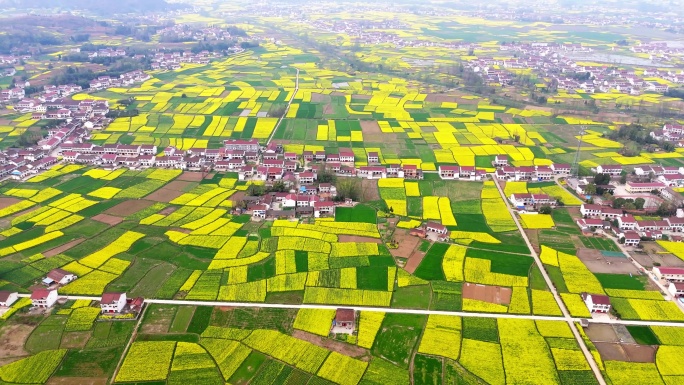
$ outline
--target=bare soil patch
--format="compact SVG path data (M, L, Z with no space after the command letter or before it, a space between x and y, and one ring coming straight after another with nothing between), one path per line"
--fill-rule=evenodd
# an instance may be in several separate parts
M316 103L322 103L327 101L328 102L330 101L330 97L326 95L324 95L320 93L314 93L316 92L312 93L311 94L311 102Z
M626 353L628 357L630 362L634 362L651 363L655 362L655 357L657 349L656 347L648 345L630 344L626 344L621 344L623 349Z
M611 325L605 324L590 324L589 327L585 328L585 332L592 342L596 343L599 342L619 342L619 338L617 334Z
M463 286L463 298L467 298L497 304L502 304L509 305L512 293L512 289L507 287L492 286L469 283L465 283Z
M414 250L410 255L406 264L404 268L409 273L413 274L422 261L425 256L426 253L416 250Z
M366 362L370 360L368 353L365 349L342 342L323 338L317 335L299 330L294 330L292 334L294 337L314 344L321 347L352 357L360 359Z
M170 206L165 208L158 213L161 215L167 215L171 214L177 210L177 208L173 206Z
M55 248L47 251L42 254L47 258L60 254L79 244L85 240L84 238L80 238L69 242L65 244Z
M379 191L377 187L377 180L363 179L362 180L363 199L366 201L374 201L380 199Z
M184 194L185 192L166 188L162 188L152 193L144 198L150 200L157 202L163 202L167 203L175 199Z
M0 359L3 359L11 357L22 357L30 354L24 350L25 341L34 329L34 327L32 326L20 324L10 325L2 328L2 333L0 336Z
M456 102L458 98L452 95L434 94L428 94L425 100L427 102L434 102L438 103L445 102Z
M614 343L602 342L594 343L601 356L603 360L628 361L628 357L626 353L620 344Z
M243 191L238 191L229 197L228 199L234 202L238 202L242 200L243 200L246 195L247 194Z
M137 199L139 200L129 200L121 203L105 211L104 213L107 214L124 217L131 215L148 207L152 205L154 202L147 200Z
M85 331L81 332L68 332L64 334L62 338L62 342L60 348L84 348L89 339L91 335L91 331Z
M605 257L598 250L583 248L579 248L577 255L588 268L591 271L595 273L629 274L639 274L637 268L630 262L628 258L612 257Z
M198 182L202 181L204 177L203 173L199 172L195 172L185 171L176 179L182 181Z
M684 261L673 255L669 254L658 254L630 252L630 256L647 269L649 269L656 265L654 264L658 262L661 266L680 267L684 267Z
M368 237L349 235L340 235L338 236L339 242L356 242L375 243L379 244L382 243L380 239Z
M390 249L390 252L394 257L409 258L413 252L417 247L420 243L421 239L415 236L410 236L408 231L404 229L396 229L393 234L393 237L399 246L397 249Z
M107 378L93 377L53 377L45 384L50 385L107 385Z
M21 202L21 200L17 198L9 197L1 197L0 200L0 209L5 208L14 204Z
M194 184L191 182L185 181L175 180L162 187L165 189L180 191L185 191L188 187L189 186Z
M377 121L369 121L363 120L361 121L360 122L361 127L364 135L369 134L382 134L382 132Z
M114 226L123 221L123 218L110 215L106 214L99 214L93 217L92 218L92 219L103 223L108 224L111 226Z

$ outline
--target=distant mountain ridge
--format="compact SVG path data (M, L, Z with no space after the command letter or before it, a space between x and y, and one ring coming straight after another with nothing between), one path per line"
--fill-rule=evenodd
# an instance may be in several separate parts
M170 4L163 0L106 0L102 1L86 0L0 0L0 7L5 7L23 9L33 9L60 8L66 10L81 10L103 15L110 14L157 12L182 8L182 6L177 4Z

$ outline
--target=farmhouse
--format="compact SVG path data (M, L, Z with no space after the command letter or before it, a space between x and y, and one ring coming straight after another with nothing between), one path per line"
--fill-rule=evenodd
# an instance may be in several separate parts
M440 224L433 222L427 222L425 226L426 228L426 232L430 232L444 235L448 234L448 229L444 226Z
M126 293L103 293L100 304L102 314L103 313L120 313L124 308L127 302Z
M494 160L493 163L493 164L495 167L499 167L508 166L508 156L506 155L496 155Z
M625 238L624 244L628 246L637 246L640 244L641 238L637 232L633 231L626 231L624 235L624 240Z
M440 165L439 168L439 172L441 179L445 179L449 180L458 178L460 170L459 166L444 166Z
M660 280L665 280L671 282L684 282L684 268L654 266L652 270L653 274Z
M608 174L612 176L617 176L621 175L622 171L623 170L621 165L600 165L596 167L596 172L600 174Z
M54 269L48 273L46 278L43 281L44 284L49 285L56 283L60 285L64 285L75 280L77 276L64 270L60 269Z
M610 300L608 296L604 295L592 294L582 293L581 296L590 312L595 313L608 313L611 308Z
M49 308L53 306L57 300L58 294L56 290L42 289L38 289L33 291L31 295L32 305L36 307L43 308Z
M680 283L670 282L668 286L668 292L674 297L680 297L684 296L684 283Z
M352 334L355 329L355 324L356 320L355 311L352 309L347 309L341 308L336 310L336 314L333 323L333 327L337 333L345 333Z
M600 219L589 218L585 219L577 219L576 223L582 230L599 229L606 229L610 228L610 224L605 222Z
M13 303L17 301L18 297L18 293L16 292L4 291L0 291L0 307L10 307Z
M630 193L649 193L655 190L659 191L665 188L667 186L660 182L644 182L644 183L628 181L625 186L625 190Z

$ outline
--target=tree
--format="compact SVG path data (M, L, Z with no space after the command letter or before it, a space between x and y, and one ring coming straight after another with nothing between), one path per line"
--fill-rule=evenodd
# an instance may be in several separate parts
M550 205L543 205L539 208L538 212L541 214L550 214L552 213L552 209Z
M585 186L584 190L586 194L591 195L596 194L596 184L592 183L591 183L586 186Z
M642 210L644 207L645 203L645 199L641 198L636 198L634 202L636 209Z
M627 175L623 173L620 178L620 184L625 185L627 181Z
M328 183L335 184L336 178L336 176L333 171L326 166L321 170L319 172L317 176L318 182L321 183Z
M594 184L597 185L605 185L609 184L611 180L611 176L608 174L602 173L604 174L597 174L594 178Z
M341 201L347 199L351 199L355 201L361 201L362 195L362 189L361 180L357 178L340 178L336 184L337 192L336 200Z
M247 190L247 194L251 196L261 196L265 193L263 185L259 185L253 184L249 186Z
M281 180L277 180L268 190L268 192L286 192L288 191L283 181Z

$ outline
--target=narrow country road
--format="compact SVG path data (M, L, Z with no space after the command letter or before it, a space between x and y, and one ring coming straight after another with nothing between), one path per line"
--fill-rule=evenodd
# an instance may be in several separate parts
M299 305L291 304L235 302L157 299L145 299L145 303L150 304L182 305L189 306L237 307L296 309L331 309L346 308L358 311L379 312L402 314L433 315L443 315L465 317L496 318L539 320L579 322L581 318L553 316L526 315L502 313L483 313L413 309L356 306L304 304ZM684 327L684 323L660 321L618 320L596 320L588 319L588 323L628 325ZM101 297L92 296L61 296L60 299L101 301ZM30 294L19 294L19 297L30 297Z
M557 303L563 314L564 318L569 325L591 368L600 385L607 385L598 366L591 353L586 346L575 324L576 320L572 318L551 280L542 263L537 253L534 249L519 221L514 211L508 203L508 200L496 177L492 178L508 210L531 253L547 285L551 291Z
M300 70L296 68L296 75L295 88L289 100L285 110L283 114L279 119L267 141L266 142L266 147L270 143L282 122L286 116L290 109L292 103L299 89L299 76Z

